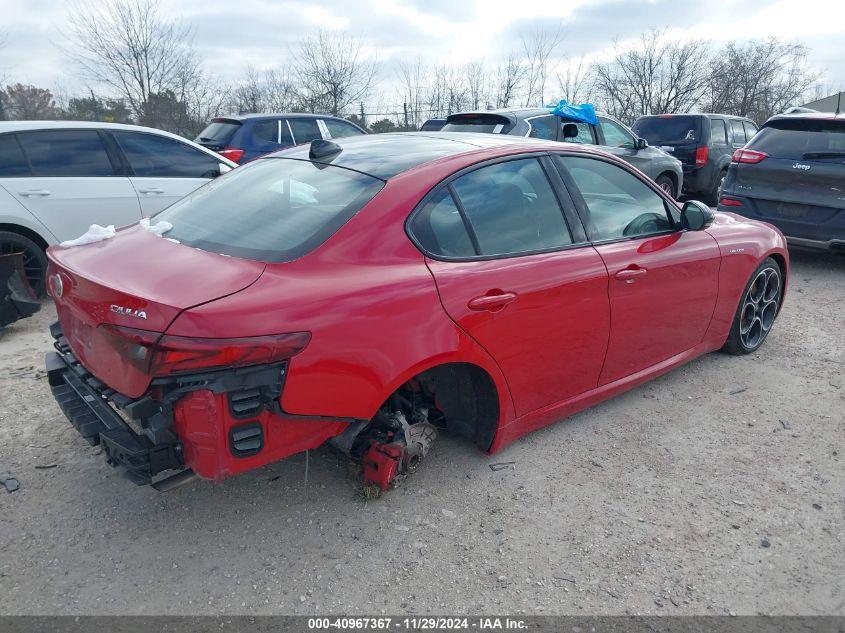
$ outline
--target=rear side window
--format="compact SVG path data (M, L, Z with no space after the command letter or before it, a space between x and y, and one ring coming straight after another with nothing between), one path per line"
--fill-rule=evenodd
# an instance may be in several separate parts
M559 156L555 159L568 171L586 205L589 216L588 225L594 241L600 241L640 237L674 230L674 224L670 221L664 199L650 187L628 171L616 165L596 159L568 156Z
M650 116L642 117L635 122L633 128L637 135L646 139L652 146L694 144L701 139L701 117L688 115L664 115L662 116Z
M529 137L551 140L556 140L557 136L558 118L551 115L549 116L536 117L528 120L531 126Z
M257 121L252 128L252 133L253 139L259 142L278 144L278 140L279 122L276 120Z
M125 155L135 176L144 177L213 178L219 174L220 161L213 157L197 149L177 140L152 134L133 132L112 132Z
M452 186L466 215L471 233L475 236L481 255L504 255L552 249L572 244L572 238L553 190L538 160L531 158L509 161L479 168L453 181Z
M385 182L374 177L339 167L291 159L269 158L255 161L232 171L190 194L155 217L172 223L173 227L165 236L207 251L266 262L290 261L306 254L324 242L380 191Z
M291 127L295 143L298 144L309 143L314 140L322 138L316 119L292 118L287 120Z
M363 134L363 132L354 126L334 119L323 119L324 122L332 138L339 138Z
M30 176L30 168L14 134L7 134L0 136L0 177Z
M223 120L213 120L199 135L196 140L198 142L215 144L216 145L224 145L229 142L234 134L242 125L238 122Z
M580 122L577 123L563 120L560 122L561 130L560 139L567 142L581 144L595 144L595 139L592 126L588 124ZM578 135L574 137L563 137L563 127L567 125L575 125L578 131Z
M764 126L754 138L750 148L765 153L772 157L794 160L822 160L830 162L845 163L845 121L797 119L793 120L776 120Z
M21 133L17 137L32 167L32 176L55 177L82 177L111 176L114 171L105 148L96 130L47 130Z
M726 145L728 144L726 123L721 119L711 119L711 145Z
M449 257L473 257L476 253L459 210L449 190L444 188L432 198L421 211L414 216L410 228L411 232L416 238L425 251L432 254Z
M738 120L731 120L731 125L733 137L733 144L745 144L746 140L745 133L743 126L742 121Z

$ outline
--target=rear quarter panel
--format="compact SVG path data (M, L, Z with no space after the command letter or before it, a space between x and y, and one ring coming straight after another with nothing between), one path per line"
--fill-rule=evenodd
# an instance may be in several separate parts
M785 300L789 269L789 257L785 240L780 231L771 225L745 218L734 214L718 212L712 226L707 230L718 242L722 258L719 276L719 292L712 320L705 339L716 349L720 348L727 338L743 291L756 267L767 257L772 256L783 267L784 287L782 301Z

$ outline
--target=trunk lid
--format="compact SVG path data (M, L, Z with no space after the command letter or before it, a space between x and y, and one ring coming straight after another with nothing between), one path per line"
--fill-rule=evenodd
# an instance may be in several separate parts
M64 334L74 354L89 371L114 390L131 397L138 397L148 389L150 377L126 362L100 326L111 325L162 333L183 310L238 292L253 283L262 275L265 263L225 256L181 245L155 235L137 225L118 232L116 237L92 244L68 248L54 247L49 250L48 284ZM62 283L56 283L56 275Z

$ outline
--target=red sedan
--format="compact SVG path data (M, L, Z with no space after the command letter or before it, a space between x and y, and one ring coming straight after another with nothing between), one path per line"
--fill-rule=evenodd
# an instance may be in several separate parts
M311 144L264 157L219 178L144 223L122 229L114 237L83 246L50 249L49 286L60 319L52 328L57 350L46 357L50 383L58 403L81 434L136 483L173 485L192 475L218 480L330 442L363 464L365 479L384 488L417 466L443 428L492 453L525 434L631 388L703 354L720 349L736 354L753 352L763 343L782 305L789 267L784 237L771 226L688 202L682 208L636 169L605 153L567 144L480 134L380 134Z

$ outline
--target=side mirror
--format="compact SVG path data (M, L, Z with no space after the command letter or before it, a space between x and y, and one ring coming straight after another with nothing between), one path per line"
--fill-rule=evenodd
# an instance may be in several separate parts
M564 140L577 137L579 133L578 126L573 123L567 123L563 125L563 134Z
M642 138L637 138L635 143L635 147L637 151L645 149L650 145L646 139Z
M681 224L683 229L693 231L703 230L711 225L716 217L713 212L707 205L702 202L694 200L689 200L684 205L681 212Z

